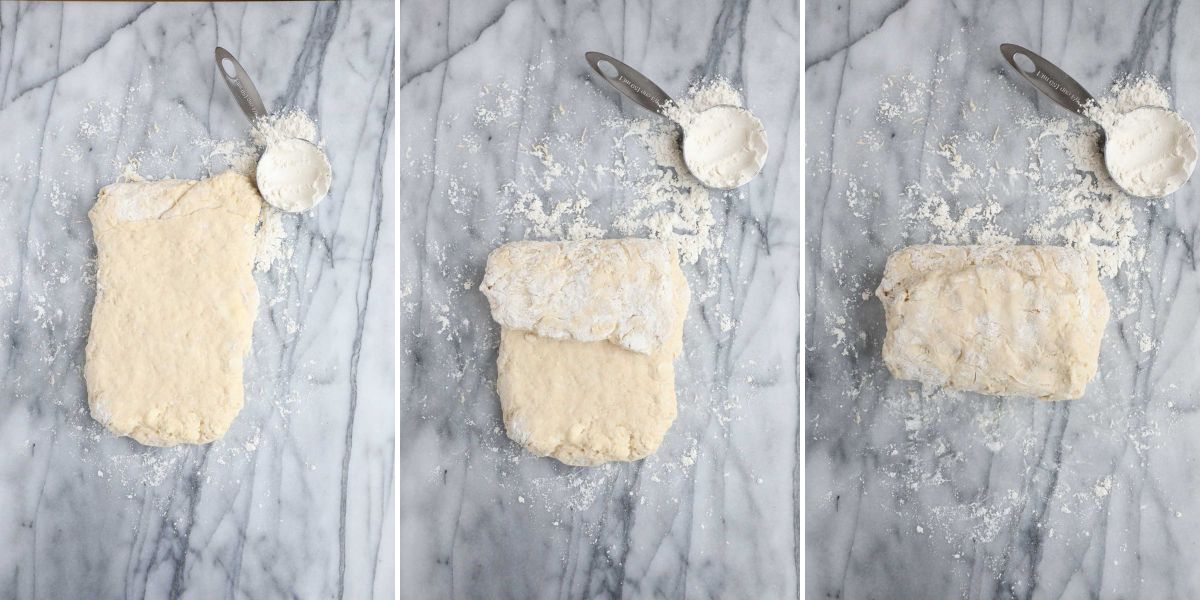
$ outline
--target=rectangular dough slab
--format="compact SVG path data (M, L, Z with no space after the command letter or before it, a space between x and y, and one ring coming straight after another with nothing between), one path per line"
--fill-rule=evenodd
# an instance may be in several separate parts
M230 172L202 181L177 180L112 184L102 189L90 214L98 255L97 292L86 350L85 372L91 415L113 432L151 446L210 442L224 434L243 405L243 358L248 351L259 298L251 272L255 251L254 232L262 200L247 177Z
M1051 246L958 246L916 245L894 252L888 259L877 294L886 310L887 331L882 356L893 376L959 390L1053 400L1080 398L1096 372L1101 339L1109 316L1109 304L1099 281L1096 266L1075 249Z

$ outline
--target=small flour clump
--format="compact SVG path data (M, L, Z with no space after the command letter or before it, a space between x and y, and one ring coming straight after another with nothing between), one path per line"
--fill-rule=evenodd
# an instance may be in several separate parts
M254 176L259 154L259 149L243 140L197 140L198 145L207 148L208 152L204 160L206 168L210 173L224 169L231 170L250 177Z
M741 186L750 181L763 168L768 150L766 134L761 121L749 111L731 106L715 106L696 114L673 106L669 106L665 111L668 116L680 124L684 131L683 144L683 154L689 168L698 179L711 187L729 189Z
M260 218L260 222L255 239L256 246L255 261L255 270L261 272L269 271L272 265L278 260L290 256L291 252L291 247L285 244L287 233L283 226L282 219L283 213L269 206L263 206Z
M1108 169L1113 180L1130 193L1147 198L1158 198L1174 192L1186 182L1195 167L1197 156L1195 135L1190 125L1175 112L1155 107L1143 107L1124 114L1106 128L1107 142L1105 149Z
M317 145L322 145L318 138L318 130L315 121L301 109L293 108L286 111L260 118L254 123L250 133L251 139L256 146L268 148L273 145L287 139L295 138L304 140Z

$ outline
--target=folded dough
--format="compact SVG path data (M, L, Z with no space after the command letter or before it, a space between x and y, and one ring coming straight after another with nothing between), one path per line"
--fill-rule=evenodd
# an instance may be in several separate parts
M676 416L673 360L682 349L682 328L689 297L686 281L672 253L659 240L628 239L563 242L516 242L500 247L490 255L481 290L489 297L493 318L502 324L497 385L507 435L538 456L549 456L569 465L590 466L614 460L633 461L655 452Z
M243 357L249 350L258 297L251 270L255 252L254 231L262 200L247 177L229 172L201 181L178 180L120 183L104 187L89 214L98 252L97 294L86 350L85 372L91 415L113 432L153 446L211 442L225 433L243 404Z
M961 390L1000 395L1029 396L1047 400L1074 399L1083 395L1086 385L1096 373L1101 338L1108 319L1109 305L1098 279L1096 266L1075 249L1051 246L958 246L916 245L894 252L888 259L877 294L886 310L887 331L882 356L893 376Z
M564 242L521 241L504 244L490 254L481 288L488 297L494 319L504 327L531 331L542 337L588 341L608 340L633 351L645 354L662 345L671 334L675 319L673 271L680 270L665 244L657 240L625 239Z

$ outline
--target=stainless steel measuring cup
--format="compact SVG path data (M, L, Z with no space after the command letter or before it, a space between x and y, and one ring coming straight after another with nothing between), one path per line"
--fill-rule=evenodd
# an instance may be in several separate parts
M674 122L679 126L683 136L687 136L687 129L666 111L666 107L675 103L670 96L648 78L619 60L599 52L586 52L585 57L590 66L603 78L621 93L642 107ZM746 183L760 172L763 164L748 178L734 185L725 185L719 182L707 181L694 166L696 157L690 155L687 144L682 144L683 159L690 172L706 187L725 190L737 188ZM745 114L759 124L758 131L764 141L766 136L757 118L744 108L731 105L716 105L706 109L699 114L718 109L732 109Z
M1102 123L1097 122L1085 111L1089 105L1097 105L1093 96L1080 84L1055 65L1033 52L1015 44L1005 43L1000 46L1001 54L1009 64L1040 92L1061 106L1096 124L1101 132L1100 147L1104 157L1105 168L1114 184L1124 193L1133 197L1155 198L1160 196L1142 196L1132 192L1113 177L1109 154L1106 149L1109 133ZM1174 112L1162 107L1142 106L1129 111L1126 115L1141 110L1158 110Z
M232 92L239 106L252 123L268 114L260 95L249 76L233 55L225 49L218 46L215 50L215 58L218 70ZM263 194L263 199L277 209L287 212L302 212L309 209L326 196L329 189L330 173L324 173L324 177L319 179L315 184L318 188L313 198L294 202L279 202L268 194ZM266 160L273 149L268 148L256 165L256 181L265 181L270 179L263 171L263 165L274 164L279 161ZM289 138L295 141L310 146L313 151L324 157L324 153L315 144L300 138Z

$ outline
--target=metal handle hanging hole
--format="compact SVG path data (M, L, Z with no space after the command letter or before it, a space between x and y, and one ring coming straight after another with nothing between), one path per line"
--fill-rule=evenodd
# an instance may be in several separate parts
M1013 55L1013 60L1017 67L1024 72L1030 74L1034 74L1036 71L1036 67L1032 59L1024 54L1017 53Z

